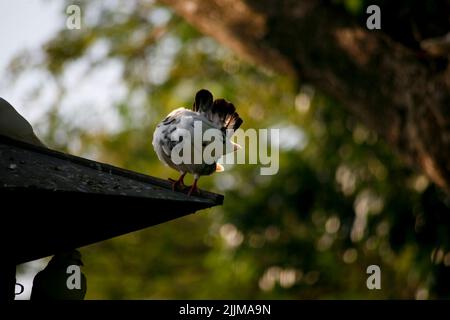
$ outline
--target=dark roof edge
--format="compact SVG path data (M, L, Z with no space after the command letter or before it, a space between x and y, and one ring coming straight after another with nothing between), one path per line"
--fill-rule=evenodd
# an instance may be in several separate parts
M99 162L80 157L43 147L35 145L8 137L0 134L0 143L2 143L18 147L29 150L74 163L96 170L107 173L111 173L131 179L155 185L167 189L171 190L171 183L167 180L161 179L114 166L109 164ZM221 205L224 199L223 195L202 190L200 197L212 200L217 205Z

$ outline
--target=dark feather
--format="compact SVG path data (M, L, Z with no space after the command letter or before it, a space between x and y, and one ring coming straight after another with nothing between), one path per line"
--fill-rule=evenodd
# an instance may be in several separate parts
M223 125L223 128L237 130L243 122L236 110L235 106L231 103L223 99L218 99L214 101L211 112L216 115L217 115Z
M213 95L207 89L202 89L198 91L195 97L195 101L193 106L193 110L197 112L202 113L208 119L219 126L223 130L230 129L237 130L243 122L236 110L235 106L232 103L228 102L224 99L218 99L213 102Z
M193 107L193 110L197 112L207 112L211 107L213 103L213 95L209 91L205 89L201 89L196 93L195 100Z

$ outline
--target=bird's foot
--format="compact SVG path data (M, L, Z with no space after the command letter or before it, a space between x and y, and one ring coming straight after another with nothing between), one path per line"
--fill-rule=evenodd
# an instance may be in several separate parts
M188 187L184 184L184 175L183 175L177 180L175 180L170 178L168 179L171 183L172 187L172 191L180 190L184 190Z
M192 186L190 188L188 192L188 196L191 196L191 194L200 194L200 191L197 186L197 182L195 179L194 182Z

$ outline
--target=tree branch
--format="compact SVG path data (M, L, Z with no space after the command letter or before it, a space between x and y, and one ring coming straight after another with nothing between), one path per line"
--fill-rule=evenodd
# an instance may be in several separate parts
M287 73L310 82L327 94L338 100L349 111L393 146L410 165L421 168L433 182L448 191L450 184L450 71L448 67L440 71L433 70L431 60L393 40L381 31L371 31L359 26L344 12L338 8L316 1L236 0L162 0L202 32L213 37L247 59L282 73Z

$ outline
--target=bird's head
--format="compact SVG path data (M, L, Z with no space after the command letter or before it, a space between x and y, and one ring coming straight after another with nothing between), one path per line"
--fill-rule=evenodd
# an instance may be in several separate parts
M194 110L198 110L205 111L211 107L213 103L213 96L210 91L209 91L205 89L201 89L196 93L194 105Z

